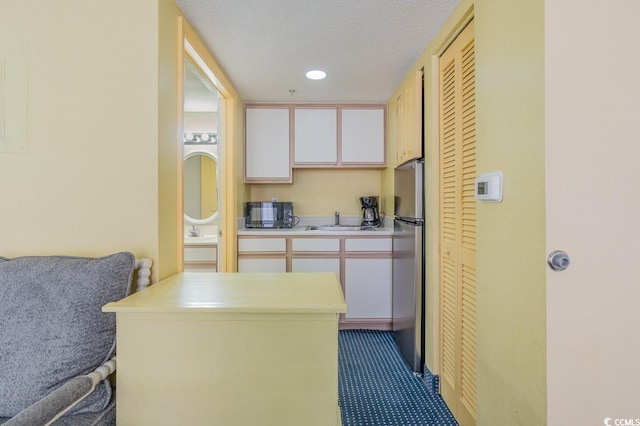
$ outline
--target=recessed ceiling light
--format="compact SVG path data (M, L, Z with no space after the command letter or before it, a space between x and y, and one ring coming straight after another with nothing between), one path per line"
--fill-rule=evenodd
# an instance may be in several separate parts
M306 77L313 80L320 80L325 78L327 74L323 71L319 70L311 70L306 73Z

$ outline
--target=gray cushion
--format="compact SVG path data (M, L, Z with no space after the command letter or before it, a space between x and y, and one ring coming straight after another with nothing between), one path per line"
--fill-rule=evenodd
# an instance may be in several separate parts
M119 300L130 293L135 259L131 253L118 253L100 258L87 258L59 256L25 257L13 259L0 258L0 360L0 417L11 417L78 375L89 373L109 359L115 349L115 314L101 312L101 307L109 302ZM93 393L74 408L72 413L95 412L103 410L110 401L111 389L107 381L102 381Z

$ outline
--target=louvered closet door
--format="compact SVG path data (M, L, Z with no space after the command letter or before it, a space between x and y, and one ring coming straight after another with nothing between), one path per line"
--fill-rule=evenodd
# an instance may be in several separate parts
M475 99L475 71L473 22L471 22L456 39L440 58L440 213L441 217L440 236L440 299L441 389L443 397L461 426L475 425L476 411L476 205L474 197L474 182L476 174Z

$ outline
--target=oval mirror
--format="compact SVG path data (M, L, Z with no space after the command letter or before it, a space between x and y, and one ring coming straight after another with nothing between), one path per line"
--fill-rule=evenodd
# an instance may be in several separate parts
M191 224L206 224L211 222L218 216L218 165L217 158L212 154L205 152L193 152L185 156L183 170L184 215L186 221Z

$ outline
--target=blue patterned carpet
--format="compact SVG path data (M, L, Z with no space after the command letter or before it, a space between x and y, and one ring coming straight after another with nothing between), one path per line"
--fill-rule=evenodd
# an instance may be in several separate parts
M399 426L458 425L440 396L419 377L415 377L401 356L395 344L391 332L364 330L342 330L339 337L339 402L341 409L343 426Z

